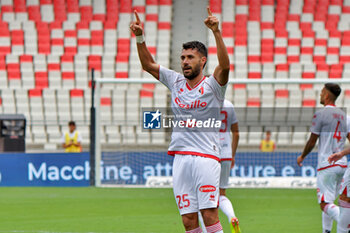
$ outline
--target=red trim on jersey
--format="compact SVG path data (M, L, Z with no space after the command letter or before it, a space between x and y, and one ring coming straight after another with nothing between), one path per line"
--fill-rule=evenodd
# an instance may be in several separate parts
M317 171L319 171L327 169L333 167L339 166L343 168L347 168L347 165L334 164L332 165L317 169Z
M192 89L186 80L186 86L190 91L196 88L200 83L204 81L206 77L204 75L203 77Z
M336 107L336 105L334 104L328 104L325 106L331 106Z
M343 191L342 194L347 196L347 186L346 186Z
M220 161L232 161L232 158L222 158L224 159L220 159Z
M199 152L185 151L168 151L168 155L174 156L175 154L186 155L190 155L204 157L213 159L219 162L220 162L220 159L217 157L213 155L200 153Z

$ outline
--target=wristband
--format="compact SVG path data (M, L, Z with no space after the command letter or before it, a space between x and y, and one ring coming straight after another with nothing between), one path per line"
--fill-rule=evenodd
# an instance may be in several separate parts
M138 35L140 36L136 36L136 42L141 44L145 42L144 36L142 35Z

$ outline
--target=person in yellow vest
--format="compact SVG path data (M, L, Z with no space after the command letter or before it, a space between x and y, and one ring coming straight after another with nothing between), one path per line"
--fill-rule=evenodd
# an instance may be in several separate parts
M78 153L82 151L81 142L82 144L82 139L81 135L76 129L76 125L74 121L70 121L68 124L69 128L69 132L66 132L62 137L62 147L65 148L65 152L70 153Z
M272 152L274 151L276 146L274 141L272 140L271 139L271 131L266 131L266 138L261 141L260 146L260 151L263 152Z

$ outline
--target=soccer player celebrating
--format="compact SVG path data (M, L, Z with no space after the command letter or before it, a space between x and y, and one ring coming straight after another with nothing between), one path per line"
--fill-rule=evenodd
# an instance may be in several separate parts
M350 168L347 168L343 177L339 193L340 194L338 202L340 211L338 224L337 225L337 233L348 233L350 230L350 191L349 193L350 187ZM333 164L344 157L345 155L350 154L350 148L348 148L340 152L335 153L330 156L329 156L328 160L330 164ZM350 118L348 115L347 119L347 123L348 137L349 139L350 127Z
M221 157L221 166L220 185L220 189L219 207L225 214L228 218L233 233L241 233L238 220L236 217L231 201L226 197L226 190L228 187L228 182L231 168L233 168L235 164L235 154L237 149L239 138L239 132L238 121L235 113L233 104L229 101L225 100L221 113L222 117L222 127L220 130ZM231 140L230 130L232 133L232 138Z
M140 61L144 70L148 72L170 89L172 95L171 100L172 111L176 117L191 114L193 118L219 119L220 113L224 99L230 66L228 55L219 27L219 21L208 8L208 16L203 23L211 30L216 40L218 64L213 74L208 77L203 76L203 69L207 61L207 49L203 43L196 41L188 42L183 45L181 56L181 64L183 75L159 65L155 62L146 46L143 36L142 24L135 10L136 21L130 25L131 31L136 35L137 47ZM220 168L220 162L219 128L208 132L193 132L193 129L186 128L181 132L173 131L168 153L175 156L173 166L173 191L186 232L195 233L202 232L198 222L198 210L202 213L207 232L223 232L218 216L218 208Z
M314 147L318 138L320 138L318 148L317 187L318 202L319 202L322 211L322 221L323 233L330 233L332 228L333 220L339 221L339 208L333 203L337 196L341 180L344 174L347 164L346 158L342 158L330 166L327 158L331 155L342 150L347 136L346 115L343 111L335 106L335 102L341 91L339 85L332 83L327 83L322 90L320 96L320 103L326 107L316 112L312 120L312 125L310 129L311 133L310 137L305 146L302 154L297 159L298 166L301 166L304 159L311 151Z

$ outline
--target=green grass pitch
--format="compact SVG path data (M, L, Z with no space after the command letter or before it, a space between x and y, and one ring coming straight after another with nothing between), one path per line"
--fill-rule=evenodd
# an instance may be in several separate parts
M117 233L127 232L144 233L175 233L184 231L171 189L123 188L0 188L0 232L47 233L57 232L64 233L72 232L87 233L93 233L97 232L104 233L110 232ZM230 189L226 191L234 206L236 214L239 217L242 233L285 233L289 232L312 233L321 233L321 212L317 203L316 190L266 189ZM220 218L225 232L230 232L226 217L220 212Z

